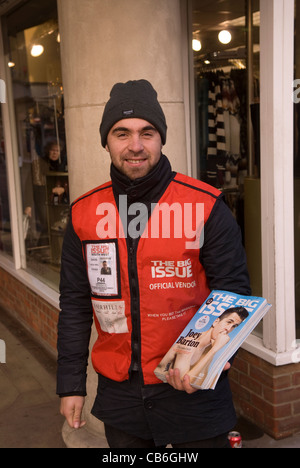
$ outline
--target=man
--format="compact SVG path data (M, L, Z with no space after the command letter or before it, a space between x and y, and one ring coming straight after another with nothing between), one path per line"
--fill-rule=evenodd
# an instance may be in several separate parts
M111 275L111 268L107 265L107 261L103 261L101 271L101 275Z
M146 79L117 84L113 87L104 111L100 128L101 142L111 156L111 181L85 194L72 204L70 221L64 240L61 271L61 310L58 327L58 381L57 392L61 398L61 411L72 428L82 427L81 413L86 393L85 386L89 339L93 313L98 336L92 351L92 361L99 378L98 390L92 413L104 422L109 447L151 447L171 444L175 447L227 447L227 433L234 427L236 419L226 372L221 377L214 391L197 391L191 386L187 375L181 380L178 370L170 370L167 384L160 383L153 371L174 341L213 289L222 289L244 294L250 294L249 282L244 251L242 247L239 230L219 191L203 183L172 171L169 161L161 152L166 140L167 125L155 90ZM115 310L120 332L111 333L101 326L100 317L108 310ZM109 282L99 286L96 280L100 265L108 259L113 273ZM204 240L187 224L190 219L185 213L192 208L196 209L192 217L200 227L204 225ZM198 207L203 208L201 221L195 213Z

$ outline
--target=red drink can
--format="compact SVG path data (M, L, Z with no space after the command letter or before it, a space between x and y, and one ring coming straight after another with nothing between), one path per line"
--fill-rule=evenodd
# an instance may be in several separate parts
M242 448L242 438L240 433L238 432L233 431L228 434L228 438L231 448Z

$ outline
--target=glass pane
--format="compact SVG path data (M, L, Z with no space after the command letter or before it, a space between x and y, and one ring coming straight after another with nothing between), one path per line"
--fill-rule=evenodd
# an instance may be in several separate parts
M297 339L300 339L300 90L298 82L295 81L294 104L294 188L295 232L295 284L296 298L295 296L296 304L296 327ZM300 0L296 0L295 3L295 66L295 80L300 80Z
M195 89L196 99L197 177L223 191L234 216L240 225L247 254L253 294L261 295L262 289L261 282L260 183L260 133L259 110L259 32L260 20L259 1L247 2L243 0L228 1L206 0L192 0L192 24Z
M69 202L68 191L67 157L65 139L63 88L62 84L60 54L60 40L57 17L57 12L50 11L45 21L45 15L40 15L44 21L40 24L29 24L30 15L23 15L27 18L26 29L21 29L22 19L18 11L8 20L9 30L10 63L15 111L24 219L24 234L26 254L26 268L43 281L52 286L58 287L60 264L60 256L63 236L68 216L68 206ZM30 1L26 5L30 12ZM40 3L41 13L44 6ZM15 32L15 25L19 26Z
M6 160L4 138L3 130L2 115L0 110L0 251L11 256L12 256L12 244L11 229L10 214L8 194L7 169L6 166Z

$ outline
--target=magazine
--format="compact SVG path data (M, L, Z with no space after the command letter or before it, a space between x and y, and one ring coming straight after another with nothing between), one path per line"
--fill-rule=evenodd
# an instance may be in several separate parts
M179 369L181 378L187 373L190 377L190 384L194 387L200 389L214 389L220 375L225 365L271 307L263 297L245 296L222 290L213 290L206 300L188 324L156 368L154 372L159 379L166 383L166 375L170 369Z

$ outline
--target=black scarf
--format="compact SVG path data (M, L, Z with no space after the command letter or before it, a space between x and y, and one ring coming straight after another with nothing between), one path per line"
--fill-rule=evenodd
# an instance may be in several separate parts
M118 199L119 195L127 195L129 204L136 202L151 203L156 203L160 198L175 175L176 173L172 171L170 163L167 157L162 154L160 159L156 166L144 177L132 180L122 173L112 164L110 173L113 186L113 189L116 200Z
M153 208L153 204L157 203L167 188L169 184L176 174L176 172L173 172L168 158L162 154L160 159L156 166L145 176L134 180L132 180L122 173L112 164L110 173L116 202L119 210L119 195L127 195L127 206L125 212L120 211L120 215L124 226L123 216L127 216L125 225L128 225L132 218L127 214L129 206L134 203L142 203L146 205L148 212L148 219L151 214L151 208ZM143 223L143 224L147 222L146 218Z

